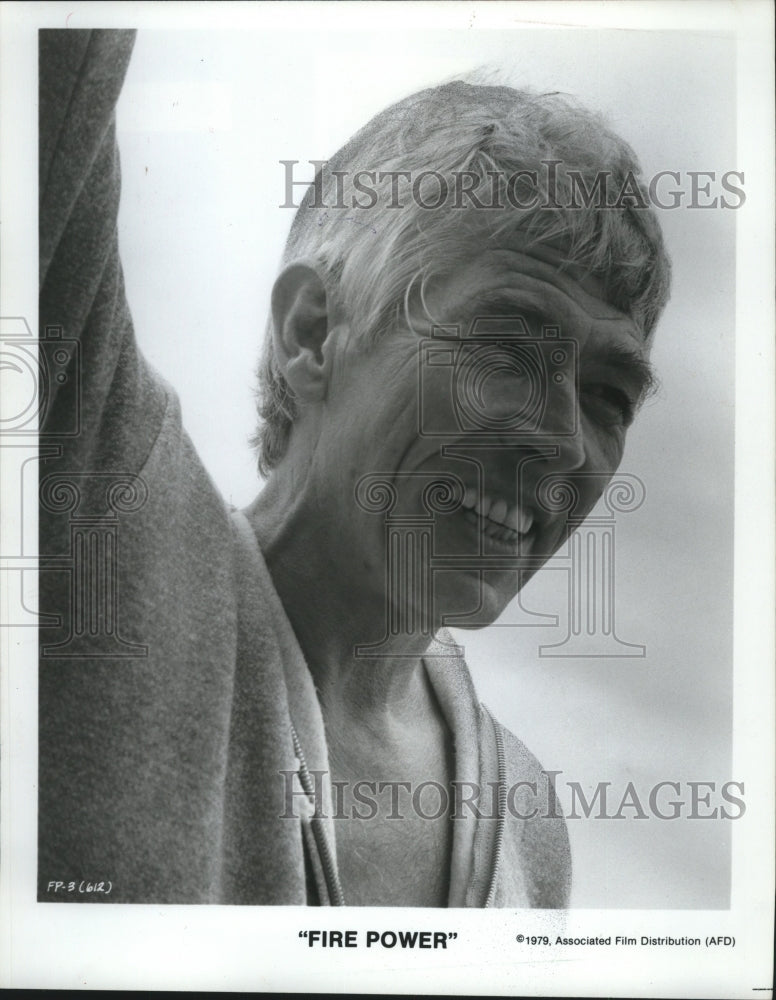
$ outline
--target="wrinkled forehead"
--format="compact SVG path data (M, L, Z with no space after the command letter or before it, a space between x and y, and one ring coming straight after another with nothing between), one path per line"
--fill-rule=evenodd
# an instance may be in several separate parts
M651 344L642 327L631 317L607 301L602 280L583 268L568 262L559 249L548 245L530 246L524 241L513 238L506 242L494 243L478 250L469 260L432 276L424 288L423 302L426 314L441 322L466 328L476 319L528 314L542 325L558 326L562 335L587 339L592 335L626 343L644 355L648 354Z

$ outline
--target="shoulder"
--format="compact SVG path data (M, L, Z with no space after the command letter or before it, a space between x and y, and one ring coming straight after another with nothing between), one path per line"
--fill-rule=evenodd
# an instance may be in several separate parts
M554 787L555 772L546 770L539 761L518 738L496 720L485 706L480 706L485 722L490 721L495 735L497 754L501 763L502 807L504 818L504 855L517 858L531 907L548 908L566 908L571 888L571 857L567 827Z

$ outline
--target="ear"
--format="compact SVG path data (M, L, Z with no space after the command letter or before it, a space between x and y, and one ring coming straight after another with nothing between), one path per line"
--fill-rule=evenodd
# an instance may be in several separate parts
M282 271L273 288L271 302L274 332L274 346L278 362L285 378L295 395L302 401L313 402L325 398L329 376L329 353L323 349L329 330L329 319L325 287L315 267L303 260L291 264Z

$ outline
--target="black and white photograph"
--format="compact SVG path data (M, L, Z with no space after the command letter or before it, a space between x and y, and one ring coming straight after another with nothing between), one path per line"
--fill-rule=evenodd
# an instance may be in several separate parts
M619 996L768 996L772 991L774 858L773 481L773 8L763 3L290 3L5 5L2 16L2 535L2 912L15 941L3 986Z

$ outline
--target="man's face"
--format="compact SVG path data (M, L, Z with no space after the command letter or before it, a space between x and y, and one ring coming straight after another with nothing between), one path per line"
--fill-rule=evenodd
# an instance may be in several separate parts
M650 376L642 333L627 318L605 302L597 282L560 274L549 252L526 254L518 242L487 251L426 287L424 309L443 329L435 328L426 315L387 333L368 351L345 337L338 347L317 449L317 471L328 483L320 493L345 511L338 554L360 585L386 588L395 597L414 585L406 578L390 580L400 563L386 553L386 517L399 536L433 524L430 547L421 557L430 570L435 607L435 624L482 625L495 620L530 576L558 549L575 525L589 513L621 461L627 430ZM368 486L378 479L391 485L396 500L389 511L369 511ZM574 493L574 505L552 502Z

